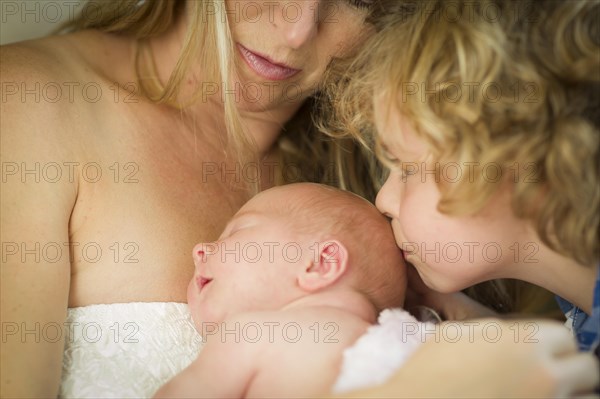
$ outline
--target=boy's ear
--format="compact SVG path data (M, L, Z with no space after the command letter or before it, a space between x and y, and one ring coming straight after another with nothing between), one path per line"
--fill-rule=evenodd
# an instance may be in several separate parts
M348 252L344 245L336 240L330 240L328 241L320 242L316 244L316 253L313 253L313 257L308 266L303 269L300 273L297 280L300 288L311 293L327 287L337 282L346 271L348 266Z

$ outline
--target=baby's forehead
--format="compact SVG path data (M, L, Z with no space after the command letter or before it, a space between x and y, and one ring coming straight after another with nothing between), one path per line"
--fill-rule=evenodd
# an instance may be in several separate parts
M327 199L332 200L348 201L350 203L354 202L359 205L365 203L370 204L369 202L356 194L333 187L315 183L295 183L271 188L258 194L254 198L263 200L276 198L287 199L291 201L299 200L306 197L325 200Z
M292 184L290 185L278 186L261 192L256 195L245 204L243 208L266 208L274 211L281 208L289 208L308 203L307 199L319 194L319 192L303 184Z
M367 201L349 192L344 192L335 188L312 184L293 184L289 185L273 188L260 193L251 200L252 204L258 206L267 206L271 209L278 209L282 208L290 210L295 209L300 209L304 211L317 211L329 207L334 204L348 208L358 209L362 208L367 212L369 207L374 206Z
M369 201L352 193L335 188L312 183L298 183L289 185L275 187L259 193L243 206L239 213L255 212L272 217L291 217L297 222L304 222L314 225L325 225L332 222L346 223L348 218L359 218L365 221L384 221L385 219Z

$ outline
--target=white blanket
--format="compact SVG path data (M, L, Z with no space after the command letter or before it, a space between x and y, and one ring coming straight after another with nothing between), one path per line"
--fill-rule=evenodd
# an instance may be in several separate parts
M401 309L386 309L379 315L378 324L371 326L365 334L357 340L355 344L344 351L342 369L332 391L338 393L362 388L383 383L399 369L416 349L420 346L427 331L431 331L435 328L433 323L424 323L417 320L407 312Z

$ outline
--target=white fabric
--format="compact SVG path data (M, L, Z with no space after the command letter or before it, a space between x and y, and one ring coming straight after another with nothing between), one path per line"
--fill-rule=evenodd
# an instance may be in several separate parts
M191 363L197 356L202 345L201 338L194 328L187 304L172 303L126 303L95 305L68 309L62 376L59 397L70 398L139 398L152 396L159 387Z
M186 303L119 303L104 305L94 305L68 309L62 376L59 398L149 398L165 383L195 360L202 346L202 341L194 326ZM333 390L339 392L353 390L385 382L408 358L420 346L425 331L433 328L432 323L421 323L402 309L387 309L380 314L377 325L369 327L367 332L351 347L344 351L342 368Z
M383 383L399 368L420 345L423 341L427 331L433 331L435 324L419 322L407 312L401 309L386 309L379 315L378 324L369 327L366 333L358 339L354 345L344 350L342 368L333 389L336 393L353 390Z

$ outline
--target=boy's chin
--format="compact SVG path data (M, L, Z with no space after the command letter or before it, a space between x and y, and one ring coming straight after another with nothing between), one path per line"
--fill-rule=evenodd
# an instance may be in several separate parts
M441 276L431 276L419 273L422 280L425 285L430 289L438 293L444 294L448 294L455 293L465 288L461 285L457 285L455 281L451 277Z

